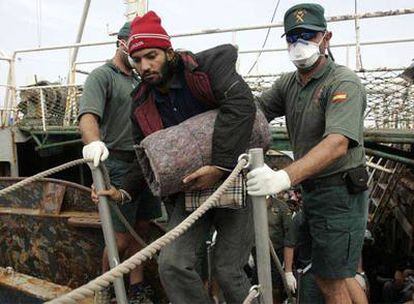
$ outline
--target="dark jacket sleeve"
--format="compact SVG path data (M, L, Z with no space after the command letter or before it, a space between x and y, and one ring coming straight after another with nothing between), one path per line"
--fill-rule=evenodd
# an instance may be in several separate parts
M237 51L234 46L229 44L219 46L196 55L201 69L205 71L209 77L211 86L216 99L217 99L219 112L215 124L213 136L212 161L213 165L228 168L233 168L236 164L239 155L246 151L252 131L256 111L256 107L253 101L253 96L249 87L243 79L236 71Z
M266 117L269 122L275 118L285 115L285 107L283 95L283 83L286 82L286 76L282 75L279 79L276 80L272 87L266 90L259 96L257 96L255 100L257 104L259 109L264 113Z

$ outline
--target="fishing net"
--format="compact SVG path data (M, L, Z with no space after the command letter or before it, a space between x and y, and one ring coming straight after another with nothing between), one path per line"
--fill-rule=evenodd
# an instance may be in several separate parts
M76 124L76 119L78 111L79 98L81 93L81 86L65 86L53 84L46 81L43 81L34 86L19 88L16 93L19 102L17 107L18 113L18 122L20 126L38 127L42 127L47 129L47 127L56 127L71 126Z
M368 128L385 128L410 129L414 129L414 87L411 82L404 79L400 71L386 70L382 70L359 72L357 73L366 89L367 95L367 107L365 113L364 125ZM247 77L246 80L252 89L253 93L258 96L265 90L270 87L280 75L263 75L256 77ZM278 118L271 122L275 126L285 126L285 122L284 118Z

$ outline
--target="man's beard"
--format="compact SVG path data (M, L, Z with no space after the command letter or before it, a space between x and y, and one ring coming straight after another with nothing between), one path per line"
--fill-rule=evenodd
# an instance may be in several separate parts
M160 87L167 83L169 79L171 79L174 70L173 65L173 61L169 61L166 59L161 68L160 73L156 73L160 76L154 79L150 78L148 79L146 74L142 75L142 80L150 85ZM152 73L148 74L151 75L151 74Z

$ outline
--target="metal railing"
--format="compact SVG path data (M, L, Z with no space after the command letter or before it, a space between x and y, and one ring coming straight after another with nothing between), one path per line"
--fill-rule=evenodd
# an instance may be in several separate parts
M193 224L209 210L219 205L219 199L231 185L244 168L252 169L263 166L263 152L261 148L249 149L249 153L240 157L236 166L227 178L220 186L204 203L173 229L125 261L121 265L119 258L109 207L108 198L100 195L98 206L105 242L108 249L108 256L111 270L80 287L57 299L53 300L49 303L75 303L113 283L114 283L118 303L127 303L123 275L154 256L156 252L173 241L188 230ZM256 245L259 284L260 284L264 302L266 304L272 303L272 287L270 269L269 239L265 196L257 196L252 198ZM83 164L92 160L78 159L39 173L10 186L0 190L0 197L6 195L39 179L72 167ZM103 171L99 168L92 168L93 179L97 192L109 187L109 177L106 181Z
M362 82L366 90L367 96L367 103L364 120L364 127L369 128L413 129L414 129L414 87L412 83L405 81L400 75L404 69L375 69L373 70L356 71ZM244 77L255 95L260 95L261 92L269 88L281 74L266 74L262 75L253 75ZM285 118L278 118L271 122L275 126L285 126Z
M16 91L16 97L18 104L16 109L19 114L19 118L18 122L21 126L37 128L41 128L43 131L47 131L49 127L67 127L75 125L78 112L78 98L80 94L81 87L76 85L69 85L51 84L43 83L43 85L38 85L26 87L19 87Z
M83 43L76 43L35 48L17 50L9 57L4 54L4 52L0 52L0 60L6 60L9 64L7 80L7 84L3 85L7 87L6 94L3 107L4 109L3 113L13 113L12 109L16 109L17 105L20 101L19 96L24 89L16 87L16 61L17 55L28 53L61 50L78 50L79 48L92 47L115 44L115 40L107 41ZM283 27L283 23L278 23L264 24L249 26L209 29L185 33L173 34L171 38L179 38L214 34L229 33L233 34L232 43L236 43L235 34L239 32L273 28L279 28ZM414 13L414 8L365 13L361 14L351 14L327 17L328 23L367 19L384 17L405 15ZM357 47L369 45L404 43L410 43L414 41L414 38L360 42L358 37L355 42L337 44L331 46L344 48ZM67 126L73 124L77 105L73 103L76 99L77 89L70 90L70 95L65 106L65 112L62 124ZM77 65L104 62L96 59L92 61L85 61L73 62L70 68L69 77L69 86L73 86L76 82L76 75ZM268 49L261 49L239 50L240 55L246 54L268 52L277 52L284 51L286 48L270 48ZM14 119L3 114L1 118L1 125L8 126ZM43 110L42 119L45 119L42 123L42 128L47 128L48 123L47 119L47 105Z

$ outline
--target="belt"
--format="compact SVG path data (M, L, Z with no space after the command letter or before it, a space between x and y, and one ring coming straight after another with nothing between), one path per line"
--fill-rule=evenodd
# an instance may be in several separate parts
M317 188L325 186L337 186L346 185L346 183L344 177L346 173L347 172L341 172L329 176L312 179L306 180L301 183L302 187L305 192L310 192L316 189Z
M119 160L126 162L133 162L136 156L134 151L118 150L113 149L109 149L109 155Z

